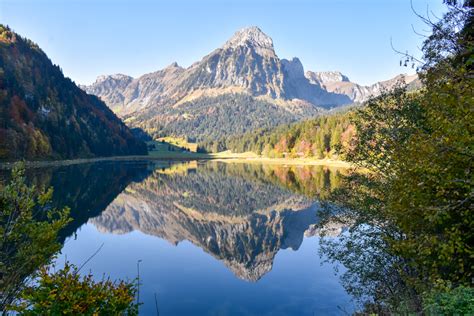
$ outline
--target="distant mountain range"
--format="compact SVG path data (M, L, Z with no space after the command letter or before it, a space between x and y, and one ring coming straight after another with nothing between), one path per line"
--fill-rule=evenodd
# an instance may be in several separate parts
M391 79L383 81L367 86L360 85L349 81L348 77L337 71L317 72L308 71L305 75L312 83L320 85L320 87L329 92L334 94L347 96L352 101L349 103L362 103L366 101L371 97L377 96L384 92L389 91L396 87L397 84L406 84L408 89L415 89L421 87L421 83L416 74L412 75L399 75Z
M79 88L69 79L64 77L60 68L52 63L43 51L34 43L22 37L0 24L0 159L27 159L50 158L58 159L84 157L139 154L147 153L145 144L136 139L128 127L97 97L89 95Z
M297 57L291 60L281 59L275 53L272 39L261 31L258 27L248 27L237 32L222 46L187 68L182 68L176 62L164 69L135 78L120 74L99 77L92 85L81 87L89 93L99 96L111 109L125 120L129 126L140 127L155 135L174 134L191 137L200 140L242 133L256 128L269 127L314 116L328 109L357 102L363 102L372 96L380 94L383 90L393 88L397 82L404 81L408 84L418 82L416 76L398 76L392 79L369 86L363 86L350 82L348 78L339 72L305 72L302 64Z

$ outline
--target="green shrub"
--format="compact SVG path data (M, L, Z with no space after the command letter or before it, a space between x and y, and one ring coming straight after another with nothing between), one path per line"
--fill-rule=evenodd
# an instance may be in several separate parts
M424 311L429 315L474 315L474 287L459 286L454 288L449 287L439 290L435 290L426 295L424 302Z
M81 276L77 267L66 262L64 269L51 273L48 268L44 267L40 269L38 280L37 284L24 290L21 297L24 302L16 309L22 315L57 315L61 314L70 315L138 315L138 304L134 302L135 298L136 288L135 283L122 281L114 282L109 279L102 280L98 282L94 281L91 273Z

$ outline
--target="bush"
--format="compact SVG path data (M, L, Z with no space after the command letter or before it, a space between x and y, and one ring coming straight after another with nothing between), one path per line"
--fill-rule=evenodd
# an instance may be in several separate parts
M56 315L61 314L78 315L138 315L138 304L134 303L136 287L133 283L124 281L112 282L109 278L95 283L91 274L81 277L78 268L68 263L61 270L51 273L48 267L62 246L58 237L59 233L70 221L69 208L57 209L51 207L52 189L40 189L26 184L24 163L19 163L14 166L10 183L0 187L0 313L6 314L10 311L15 311L23 315Z
M23 302L16 310L23 315L57 315L61 314L72 315L138 315L138 304L134 302L136 290L136 286L131 282L119 281L121 282L114 282L109 279L102 280L98 282L94 281L91 273L81 277L78 268L72 264L66 263L64 268L52 274L46 266L40 269L39 276L37 284L24 290L21 296Z
M426 295L424 303L425 303L424 311L429 315L474 315L474 289L471 287L459 286L453 289L450 286L440 290L435 290Z

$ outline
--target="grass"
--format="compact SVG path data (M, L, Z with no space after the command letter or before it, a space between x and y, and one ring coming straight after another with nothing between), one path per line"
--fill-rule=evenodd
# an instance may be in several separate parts
M301 158L270 158L258 156L253 153L233 154L224 154L218 153L213 156L213 160L223 161L231 163L257 163L272 164L295 165L319 165L339 167L344 168L349 168L353 166L350 163L343 161L331 159Z
M172 143L161 141L146 142L150 149L148 155L124 156L103 157L52 161L26 161L27 165L33 167L40 167L54 165L67 165L101 161L121 161L144 160L203 160L213 160L232 163L258 163L273 164L296 165L321 165L348 168L352 166L350 163L342 161L330 159L300 158L270 158L262 157L252 152L238 153L234 153L227 151L216 153L199 153L191 150L184 145L190 145L183 139L174 138ZM13 162L0 162L0 169L9 169L13 166ZM170 136L166 139L170 140Z
M322 165L340 167L351 167L351 164L343 161L331 159L301 158L269 158L260 156L252 152L238 153L232 153L231 151L227 151L216 153L201 153L185 151L180 148L177 150L168 151L169 146L165 143L166 145L161 144L162 146L156 148L152 151L149 152L149 157L165 159L211 159L225 162L240 163L260 163L275 164L298 165Z
M167 136L169 137L162 137L158 139L159 140L154 142L157 143L161 143L165 142L167 146L171 145L172 146L177 147L181 149L184 148L192 152L197 152L198 146L198 144L189 142L184 138Z

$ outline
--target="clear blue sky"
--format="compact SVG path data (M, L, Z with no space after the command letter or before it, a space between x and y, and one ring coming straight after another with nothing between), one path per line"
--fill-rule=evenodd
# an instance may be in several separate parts
M272 38L279 58L299 57L307 71L339 70L348 76L352 81L367 84L390 78L399 73L411 72L405 68L399 67L399 57L391 50L390 37L398 49L418 53L423 39L413 32L411 24L419 31L428 29L412 12L409 0L244 0L240 1L224 0L170 0L166 1L124 0L113 1L109 0L0 0L0 23L8 24L17 32L35 41L47 53L54 63L60 65L66 75L78 83L85 84L92 83L99 74L121 73L137 76L160 69L175 61L186 67L221 45L237 30L246 26L257 25ZM445 9L441 0L413 0L413 6L423 14L428 9L439 15Z

